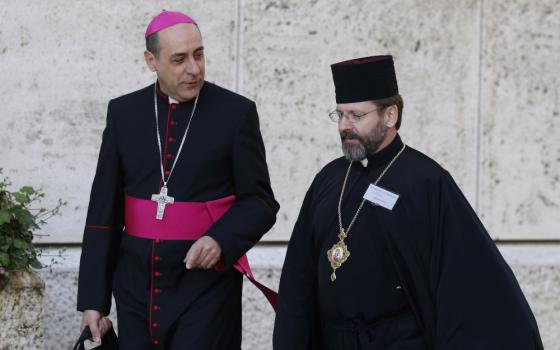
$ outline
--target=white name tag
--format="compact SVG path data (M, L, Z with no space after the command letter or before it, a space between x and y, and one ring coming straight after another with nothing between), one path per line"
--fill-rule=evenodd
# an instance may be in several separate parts
M399 197L399 195L386 190L376 185L370 184L370 185L364 195L363 198L369 201L375 205L378 205L390 210L392 210Z

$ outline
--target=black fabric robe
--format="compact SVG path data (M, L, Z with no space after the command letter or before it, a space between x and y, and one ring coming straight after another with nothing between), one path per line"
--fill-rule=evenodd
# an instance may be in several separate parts
M125 194L142 199L150 199L162 186L154 110L154 85L110 101L95 179L92 187L81 256L77 307L79 311L91 309L109 313L113 292L117 308L120 349L164 348L169 349L241 349L241 299L242 275L230 267L249 250L274 223L279 206L271 189L256 107L253 101L205 81L184 146L168 184L169 195L182 202L203 202L234 195L238 199L225 215L206 233L220 244L223 254L221 263L226 267L226 271L206 270L186 270L183 261L193 241L181 241L146 239L128 235L123 223L123 198ZM194 103L173 103L158 89L159 124L165 172L170 170L176 155Z
M320 349L402 350L407 349L491 350L504 349L543 349L536 321L512 272L471 207L447 171L422 153L407 147L378 185L400 196L392 211L367 202L346 240L351 257L337 271L337 280L333 283L328 280L331 270L325 252L337 241L338 225L336 208L348 162L342 157L325 166L316 177L307 193L290 241L282 273L273 342L275 350ZM398 135L389 146L369 158L366 169L357 161L352 167L342 205L343 227L347 227L368 185L373 182L402 147L402 141Z

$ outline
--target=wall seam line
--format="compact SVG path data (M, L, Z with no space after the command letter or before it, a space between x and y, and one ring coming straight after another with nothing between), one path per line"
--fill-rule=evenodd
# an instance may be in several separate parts
M477 114L476 125L476 164L475 187L476 194L475 195L475 210L480 217L481 177L481 153L482 131L482 82L483 78L482 74L483 66L483 54L484 46L483 42L484 38L484 0L480 0L479 21L479 46L478 79Z
M242 78L240 54L242 45L243 35L243 0L237 0L237 30L236 51L235 56L236 54L235 65L235 91L240 94L242 94Z

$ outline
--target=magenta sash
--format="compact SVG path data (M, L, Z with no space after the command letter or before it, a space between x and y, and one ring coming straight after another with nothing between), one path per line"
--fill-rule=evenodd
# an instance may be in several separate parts
M229 209L235 202L234 195L207 202L177 202L166 205L163 220L157 220L155 216L158 204L154 201L141 199L125 195L125 226L127 233L133 236L150 239L173 240L196 240L204 235ZM277 293L255 280L246 255L243 255L233 267L247 277L265 296L273 308L276 309L277 299ZM220 263L215 268L219 271L223 269Z

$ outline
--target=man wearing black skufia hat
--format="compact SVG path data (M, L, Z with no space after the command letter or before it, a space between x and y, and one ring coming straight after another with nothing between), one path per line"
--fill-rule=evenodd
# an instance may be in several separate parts
M403 102L398 90L392 56L375 56L337 63L331 66L335 85L337 109L329 115L338 124L344 156L329 163L318 173L306 195L290 241L282 273L273 342L275 350L320 349L401 350L441 349L452 350L543 349L536 321L513 274L480 221L449 173L429 157L405 145L397 133L402 119Z

